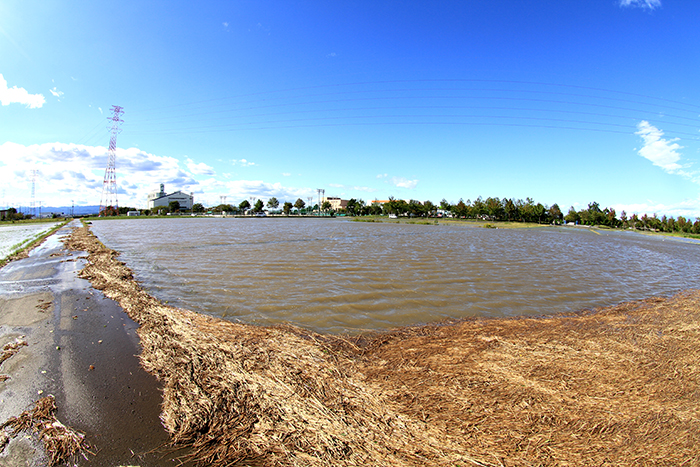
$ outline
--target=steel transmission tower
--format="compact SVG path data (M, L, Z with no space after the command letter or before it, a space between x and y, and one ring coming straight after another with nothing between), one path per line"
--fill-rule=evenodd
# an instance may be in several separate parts
M117 135L121 132L120 125L124 121L119 118L123 112L123 108L119 106L112 106L113 116L108 120L111 120L111 135L109 149L108 165L105 171L102 195L100 206L100 215L108 215L107 208L111 207L115 210L115 215L118 214L118 205L117 192L115 164Z

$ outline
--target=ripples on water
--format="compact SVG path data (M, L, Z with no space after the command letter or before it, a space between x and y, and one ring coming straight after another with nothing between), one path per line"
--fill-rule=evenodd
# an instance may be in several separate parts
M106 245L122 253L121 259L133 269L138 280L155 296L177 306L241 322L263 324L289 322L318 331L338 333L385 328L472 316L537 315L579 310L700 287L700 245L679 239L613 231L593 231L583 228L484 229L460 225L423 225L351 222L346 220L267 218L182 218L174 219L142 219L93 222L93 231Z

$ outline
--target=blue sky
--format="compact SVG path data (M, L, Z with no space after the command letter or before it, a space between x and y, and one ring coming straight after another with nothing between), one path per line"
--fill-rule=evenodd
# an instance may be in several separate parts
M195 192L195 201L218 205L222 195L235 204L251 197L289 201L316 196L316 189L325 189L326 195L366 200L394 198L453 202L481 197L533 198L543 204L582 208L592 201L619 211L700 217L700 59L700 2L693 0L504 0L421 2L377 1L222 1L218 2L6 0L0 4L0 170L4 171L0 204L30 204L32 171L36 170L36 201L44 206L100 204L110 134L108 118L113 104L124 108L116 161L120 206L146 207L146 194L164 182L167 191Z

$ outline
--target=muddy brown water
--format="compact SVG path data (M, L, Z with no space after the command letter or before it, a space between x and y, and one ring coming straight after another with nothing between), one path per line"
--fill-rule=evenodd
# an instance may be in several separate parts
M180 218L176 219L141 219L93 222L92 229L104 244L122 253L120 259L133 269L137 279L155 296L171 304L226 319L255 324L291 323L320 332L351 333L474 316L538 315L576 311L700 287L700 244L693 240L643 235L638 233L571 227L548 227L521 229L487 229L464 225L425 225L353 222L341 219L235 218Z

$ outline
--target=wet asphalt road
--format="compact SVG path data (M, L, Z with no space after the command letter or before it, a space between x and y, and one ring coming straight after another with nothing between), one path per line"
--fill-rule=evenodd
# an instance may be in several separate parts
M157 381L140 367L137 356L140 350L136 330L138 326L111 300L106 298L77 275L84 263L84 254L76 254L65 250L59 238L71 234L72 222L48 238L25 259L12 262L0 270L0 347L19 339L28 342L15 355L1 364L0 373L9 376L9 380L0 383L0 423L31 407L42 396L54 394L58 408L57 416L60 421L85 434L94 454L78 461L78 465L93 466L167 466L178 465L172 453L163 447L169 439L159 420L161 396ZM0 466L47 466L46 456L35 437L23 435L14 438L0 454Z

